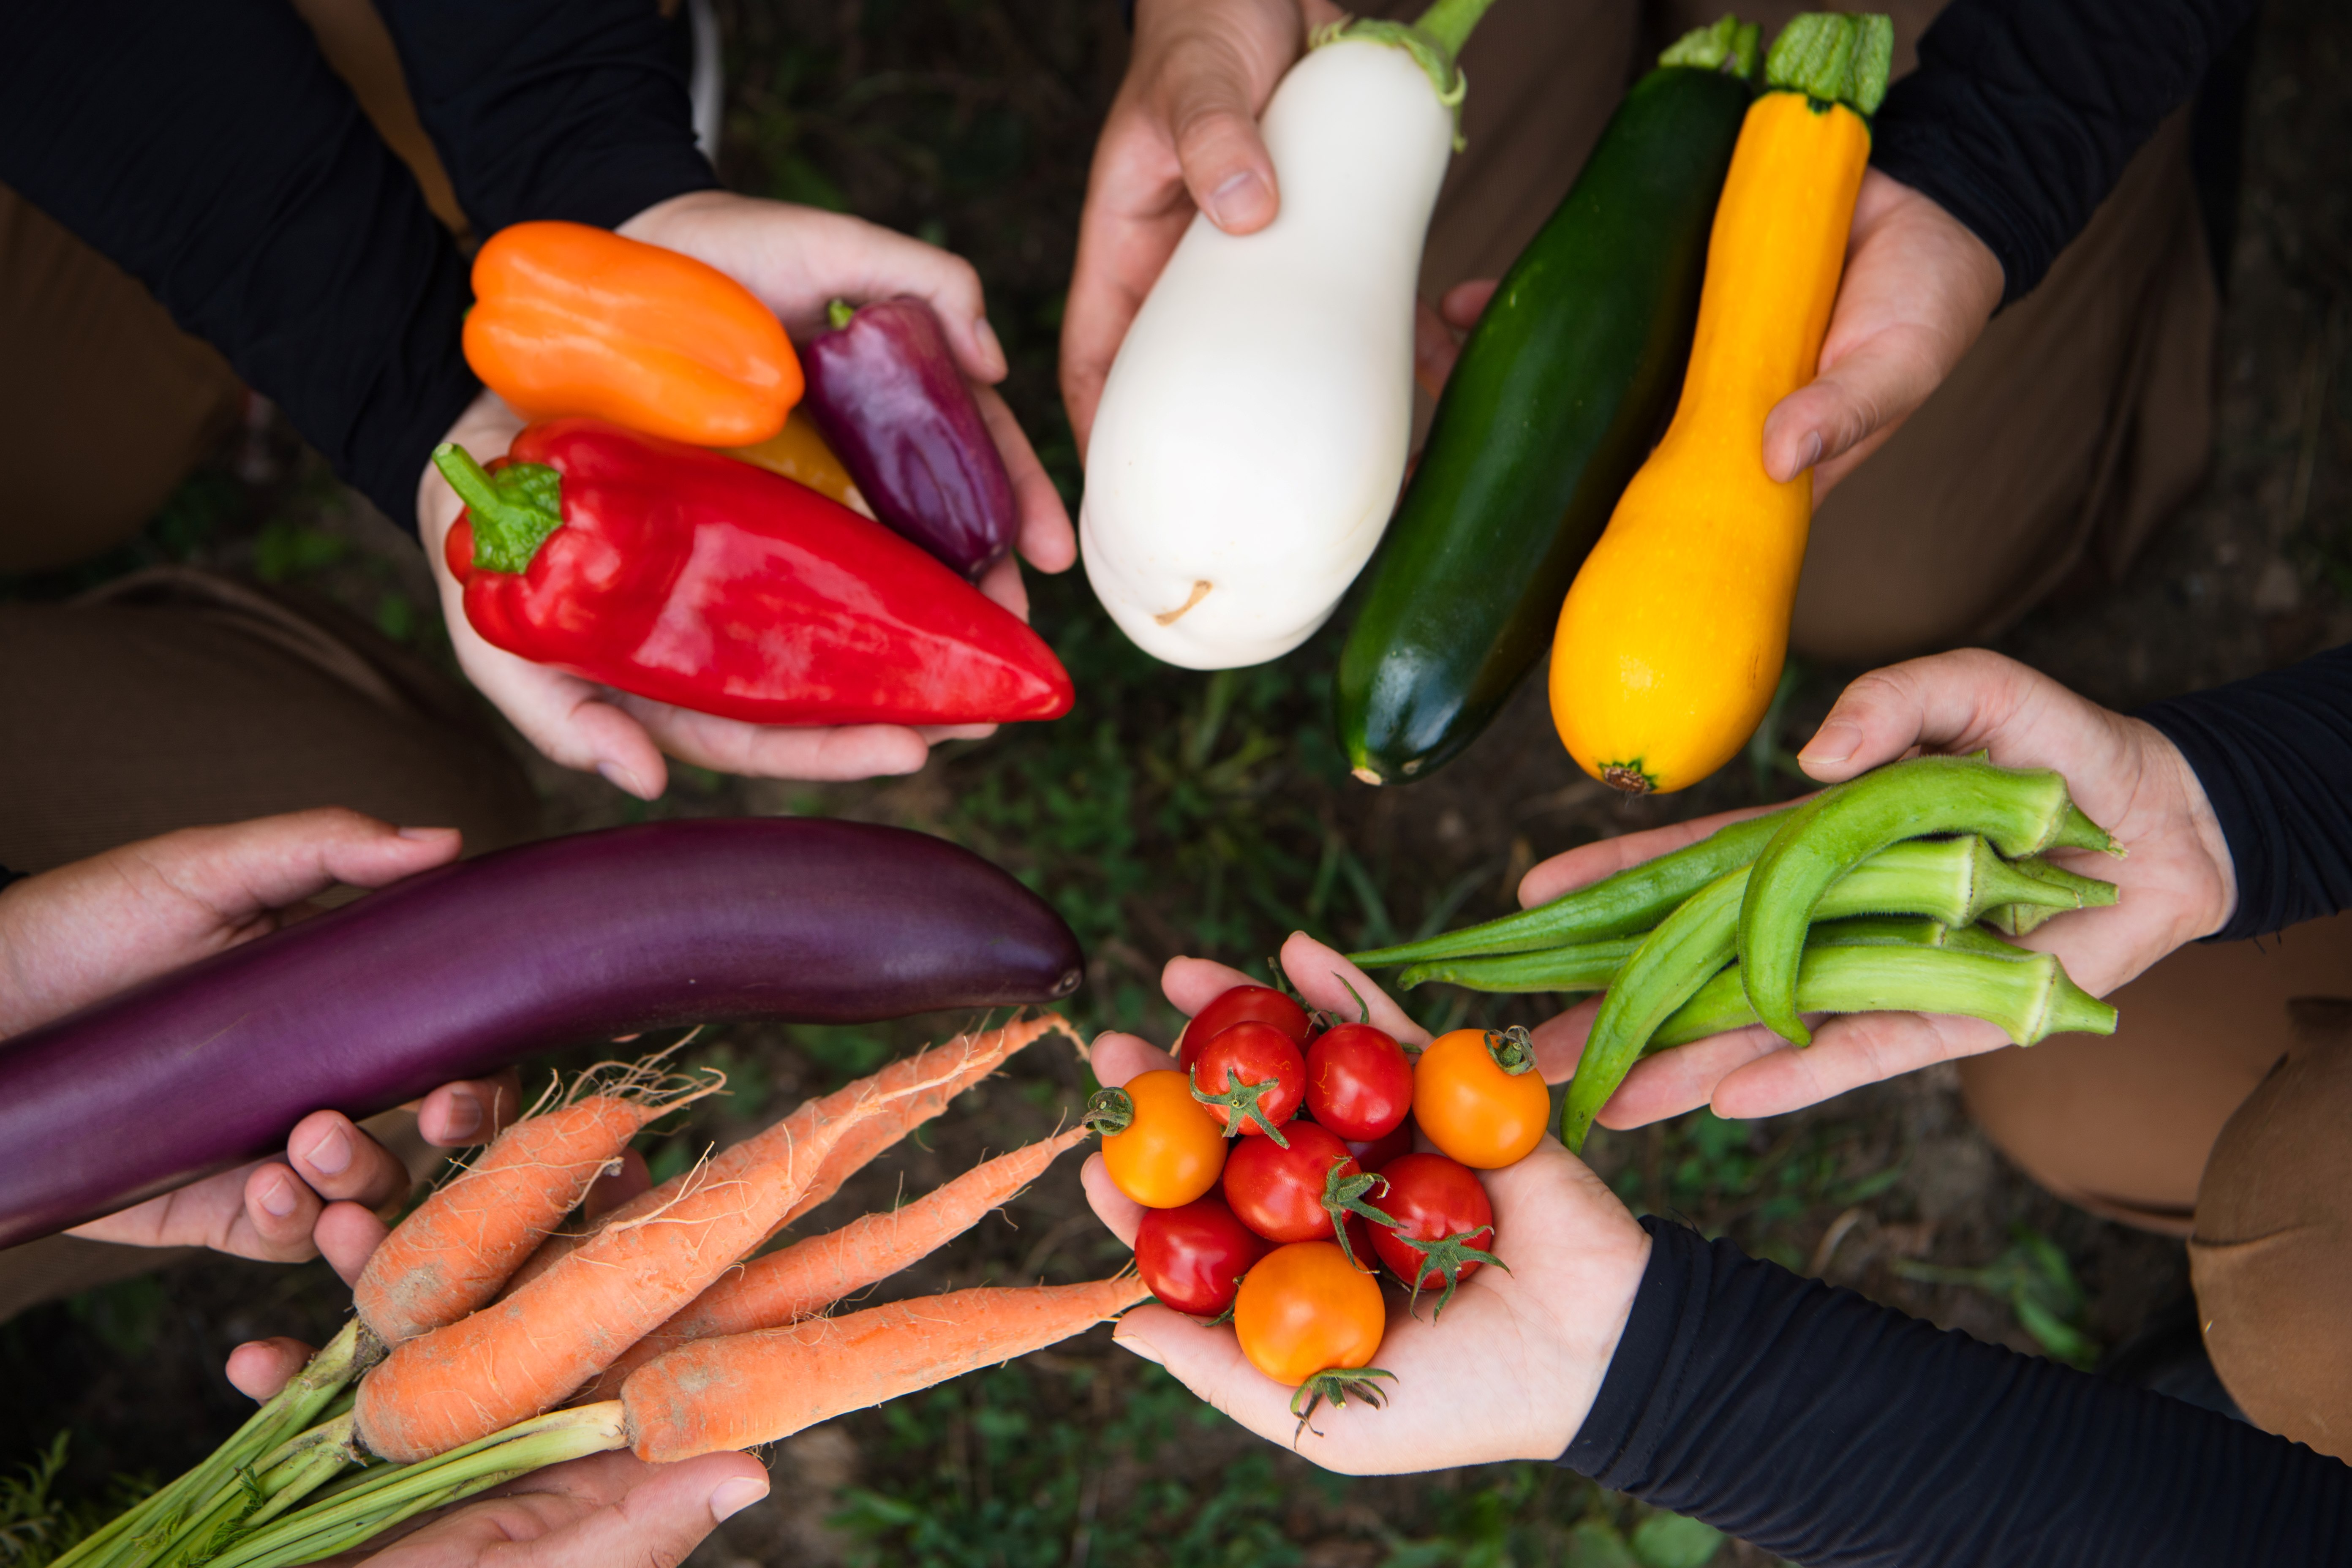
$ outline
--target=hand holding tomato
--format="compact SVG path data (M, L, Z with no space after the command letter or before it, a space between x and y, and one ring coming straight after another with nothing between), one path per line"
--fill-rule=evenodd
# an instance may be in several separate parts
M1602 1382L1648 1258L1649 1238L1613 1194L1554 1140L1546 1136L1523 1161L1480 1176L1493 1208L1496 1254L1509 1269L1480 1268L1464 1279L1439 1323L1410 1316L1402 1292L1385 1287L1389 1323L1374 1361L1395 1378L1385 1384L1387 1409L1358 1402L1319 1408L1304 1432L1290 1409L1295 1392L1251 1366L1231 1328L1206 1326L1164 1307L1148 1305L1127 1313L1116 1331L1118 1343L1166 1367L1196 1394L1269 1440L1291 1445L1318 1464L1348 1473L1401 1473L1514 1458L1555 1458L1573 1437ZM1328 948L1299 933L1286 943L1281 962L1308 1004L1352 1018L1351 984L1370 1006L1371 1023L1407 1045L1429 1038L1359 971ZM1162 976L1171 1001L1190 1015L1247 977L1207 960L1177 959ZM1171 1064L1168 1055L1134 1036L1105 1035L1093 1046L1094 1072L1108 1086ZM1091 1204L1113 1232L1130 1241L1144 1211L1112 1186L1097 1155L1082 1173Z

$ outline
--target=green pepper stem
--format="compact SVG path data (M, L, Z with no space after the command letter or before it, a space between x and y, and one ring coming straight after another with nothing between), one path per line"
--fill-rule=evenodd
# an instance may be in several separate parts
M827 320L830 327L837 331L847 327L855 317L855 309L844 300L836 299L829 303L826 310Z
M1821 103L1841 103L1868 119L1883 102L1890 72L1893 35L1891 20L1887 16L1810 13L1793 17L1776 37L1765 63L1767 89L1803 93Z
M562 523L559 474L546 465L517 464L493 477L459 445L445 442L435 447L431 459L467 508L473 533L476 563L488 571L519 573L528 569L540 546Z
M1741 22L1736 16L1727 14L1715 24L1685 34L1659 56L1659 67L1683 67L1718 71L1752 83L1756 75L1761 32L1756 24Z

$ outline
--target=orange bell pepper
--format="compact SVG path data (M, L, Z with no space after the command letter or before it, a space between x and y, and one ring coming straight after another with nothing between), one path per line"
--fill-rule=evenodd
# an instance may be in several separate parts
M585 414L677 441L708 447L741 447L775 437L804 389L800 363L778 319L747 289L718 269L681 254L580 224L540 221L514 225L494 235L477 254L471 276L477 301L466 319L462 339L467 361L487 384L530 419Z

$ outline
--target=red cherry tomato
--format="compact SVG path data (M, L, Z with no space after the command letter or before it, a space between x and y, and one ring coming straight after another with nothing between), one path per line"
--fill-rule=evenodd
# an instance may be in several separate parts
M1298 1002L1274 988L1252 984L1231 988L1212 1000L1188 1025L1177 1047L1180 1065L1190 1068L1202 1048L1219 1034L1241 1022L1258 1022L1273 1026L1303 1049L1311 1033L1308 1015Z
M1268 1124L1279 1128L1293 1119L1301 1102L1305 1085L1305 1062L1297 1044L1278 1030L1263 1023L1244 1022L1222 1031L1202 1049L1192 1068L1194 1093L1227 1133L1263 1134Z
M1343 1180L1360 1173L1343 1142L1325 1128L1295 1120L1283 1129L1289 1146L1285 1149L1270 1138L1244 1139L1230 1152L1222 1179L1224 1197L1237 1217L1256 1234L1276 1243L1336 1239L1332 1219L1323 1204L1330 1171L1338 1167Z
M1196 1317L1216 1318L1233 1304L1241 1279L1274 1246L1244 1226L1221 1198L1209 1194L1181 1207L1147 1210L1138 1228L1135 1243L1136 1262L1144 1283L1163 1304Z
M1413 1091L1412 1066L1399 1043L1388 1033L1365 1024L1340 1024L1316 1037L1307 1050L1306 1103L1317 1121L1348 1140L1372 1140L1383 1136L1402 1122L1412 1107Z
M1385 1135L1374 1140L1348 1140L1348 1148L1362 1170L1376 1173L1381 1172L1388 1163L1414 1150L1414 1125L1409 1114Z
M1490 1252L1493 1243L1493 1209L1485 1188L1472 1171L1458 1162L1438 1153L1409 1153L1388 1163L1381 1173L1389 1184L1378 1200L1380 1207L1398 1222L1394 1230L1375 1226L1371 1240L1381 1260L1416 1290L1443 1289L1450 1300L1454 1287L1483 1266L1484 1259L1467 1256L1466 1251Z

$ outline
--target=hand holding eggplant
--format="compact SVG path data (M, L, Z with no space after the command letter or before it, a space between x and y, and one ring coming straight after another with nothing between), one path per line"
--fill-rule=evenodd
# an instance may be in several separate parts
M0 893L0 1040L300 919L311 898L339 884L373 888L450 861L460 847L454 829L396 829L348 811L325 809L172 833L33 876ZM147 1247L200 1246L242 1257L290 1263L321 1254L348 1280L385 1233L373 1211L407 1192L410 1175L400 1161L340 1112L320 1110L293 1127L284 1158L255 1161L75 1228L73 1234L93 1240ZM515 1087L506 1078L442 1085L418 1104L418 1129L428 1142L451 1149L486 1141L518 1107Z

